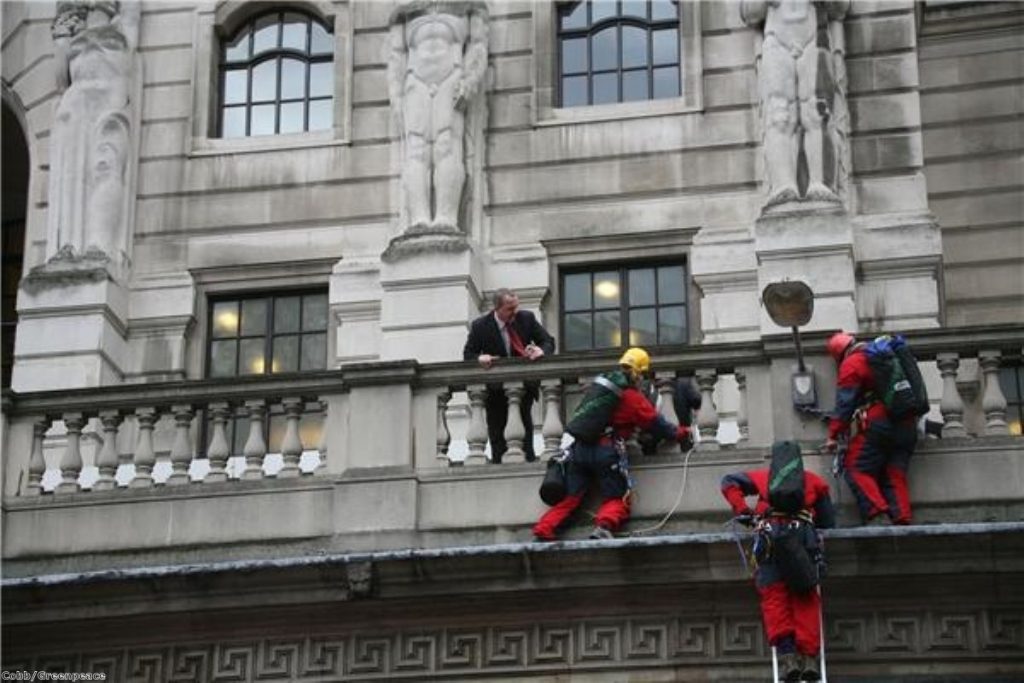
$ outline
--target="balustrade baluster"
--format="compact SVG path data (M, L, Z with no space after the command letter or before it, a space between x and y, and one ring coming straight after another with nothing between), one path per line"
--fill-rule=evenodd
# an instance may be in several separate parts
M225 402L215 402L207 406L211 416L212 428L212 434L210 443L207 450L207 455L209 463L209 469L204 479L204 483L214 483L227 481L229 477L226 470L226 465L230 455L230 448L226 434L226 425L233 415L230 405Z
M748 419L746 374L742 371L737 369L735 372L735 378L737 385L739 397L737 416L737 420L738 438L737 445L742 444L749 441L749 432Z
M467 388L467 393L470 403L470 420L467 432L468 453L465 461L465 465L478 465L486 462L485 450L488 437L485 415L486 386L482 385L472 385Z
M999 368L1001 361L1001 352L997 350L984 350L979 353L979 363L982 369L984 378L984 390L982 398L982 407L985 417L985 435L1009 435L1009 429L1006 419L1007 402L999 382Z
M43 445L45 436L51 425L52 421L49 417L44 417L33 422L33 436L31 452L29 459L27 481L23 494L29 496L38 496L43 492L42 485L42 480L46 470L46 464L43 455Z
M267 452L267 448L263 432L263 425L267 410L266 402L262 400L250 400L244 402L244 410L250 421L248 437L243 450L246 465L241 478L247 480L257 480L263 478L263 462Z
M944 421L942 432L943 437L965 437L967 433L962 421L963 417L964 407L956 382L957 374L960 362L958 354L954 353L939 353L935 359L943 381L943 392L939 407Z
M193 458L192 442L190 436L190 429L195 410L192 405L183 404L171 406L175 424L175 436L170 455L172 472L166 481L167 485L172 486L189 484L191 480L188 471Z
M661 416L672 424L679 424L679 418L675 411L674 400L677 380L674 373L666 372L655 373L656 385L659 396L658 411ZM676 439L663 440L658 443L657 450L659 454L680 454L680 448Z
M541 430L544 443L543 455L548 459L559 455L561 442L564 429L560 417L560 408L562 389L560 380L545 380L540 384L545 408L545 415Z
M153 430L158 417L156 409L152 407L136 408L135 414L139 433L133 461L135 466L135 475L129 486L133 488L148 488L154 485L152 473L156 460L153 442Z
M99 418L103 428L104 437L102 448L95 463L100 474L93 486L93 490L97 491L114 489L117 485L115 477L119 464L119 457L117 447L117 436L119 427L123 420L123 416L119 410L104 410L99 413Z
M713 370L697 370L696 379L702 398L702 404L697 416L697 424L701 438L697 446L697 450L720 450L720 445L717 439L717 433L719 425L719 418L713 398L713 393L717 378L717 372Z
M299 423L305 408L305 402L300 398L294 397L282 399L282 404L286 418L286 424L285 433L282 439L281 449L283 464L276 476L280 478L295 478L301 475L299 464L303 449L300 437Z
M525 393L523 382L510 382L505 385L505 392L508 399L508 417L504 432L504 436L507 443L507 449L502 458L503 463L517 463L525 461L524 442L527 435L532 439L532 434L526 435L525 428L520 411L520 407Z
M80 447L81 432L87 421L82 413L64 413L63 418L66 428L66 447L60 462L61 481L54 490L56 494L78 493L81 489L78 480L83 464Z
M448 405L452 397L452 392L448 389L442 389L437 396L436 435L436 458L442 464L446 464L450 466L461 465L460 463L450 461L448 455L451 437L447 421L447 411Z

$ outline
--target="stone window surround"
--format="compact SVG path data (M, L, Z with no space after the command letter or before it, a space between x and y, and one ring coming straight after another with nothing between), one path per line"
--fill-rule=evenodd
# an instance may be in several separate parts
M701 3L687 0L679 0L680 17L679 36L681 46L681 96L677 98L563 108L555 107L557 89L557 9L554 2L534 5L533 12L534 91L532 113L534 126L564 125L587 122L659 116L699 111L703 108L703 94L701 34Z
M700 293L693 280L690 255L693 238L700 228L670 229L670 230L542 240L542 244L548 255L550 294L549 302L553 302L553 315L548 318L547 330L557 339L561 340L561 272L567 268L596 268L606 266L617 267L664 261L673 257L686 265L688 285L686 295L688 339L689 344L700 343Z
M197 10L195 28L195 61L192 75L189 155L193 157L351 144L353 61L353 37L351 7L349 0L265 3L232 1ZM332 130L224 139L214 137L214 127L219 99L218 57L220 41L225 36L232 35L248 18L273 8L285 10L293 9L310 14L334 29L334 125Z
M325 293L329 293L329 280L336 258L320 260L232 267L201 268L189 269L195 285L194 316L196 323L188 345L186 373L189 379L202 379L206 377L207 349L210 335L209 320L211 299L232 296L246 297L260 294L275 295L288 290L322 288ZM328 308L327 347L327 368L332 367L332 361L336 353L336 323Z

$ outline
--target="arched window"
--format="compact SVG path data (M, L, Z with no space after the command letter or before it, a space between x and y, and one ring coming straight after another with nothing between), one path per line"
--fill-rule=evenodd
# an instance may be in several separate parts
M235 34L223 40L220 47L220 97L218 132L224 138L293 133L330 129L334 124L334 38L330 29L314 17L300 12L275 10L255 16L240 27Z
M670 0L582 0L577 2L559 3L557 15L558 63L560 107L570 107L680 97L681 89L680 15L678 2Z

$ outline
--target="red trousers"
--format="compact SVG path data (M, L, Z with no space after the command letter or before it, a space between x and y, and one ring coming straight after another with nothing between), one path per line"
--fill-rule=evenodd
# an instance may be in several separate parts
M554 540L558 529L578 507L583 499L585 492L577 495L568 495L560 502L546 511L533 527L533 532L536 537L548 540ZM630 514L629 503L620 497L603 499L595 517L595 525L614 531L621 527L628 519Z
M760 595L761 611L768 640L773 646L783 637L790 635L794 637L798 651L805 655L813 656L818 653L821 641L820 620L821 599L818 591L814 590L802 595L795 594L788 590L783 581L777 581L764 585L756 585Z
M844 463L844 476L854 494L862 520L866 521L882 513L888 514L894 524L909 524L911 520L911 505L907 477L909 462L917 440L916 426L912 422L902 423L893 423L886 419L867 420L862 429L850 440Z

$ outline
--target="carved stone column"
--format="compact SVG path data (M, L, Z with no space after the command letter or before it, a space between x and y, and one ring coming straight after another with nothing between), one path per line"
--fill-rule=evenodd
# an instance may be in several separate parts
M263 425L267 410L266 402L262 400L250 400L244 402L244 410L250 420L248 437L243 450L246 466L240 478L247 480L257 480L263 478L263 462L267 452L267 448L263 432Z
M227 481L228 477L226 465L230 455L230 447L227 439L226 430L227 423L231 418L233 413L229 404L225 402L215 402L208 405L211 417L212 431L211 440L207 452L209 463L209 470L204 479L204 483L217 483Z
M660 415L673 424L679 424L679 419L674 408L674 399L676 388L676 378L674 373L656 373L656 384L659 396L658 409ZM680 454L680 446L676 440L663 440L658 445L657 449L659 454Z
M523 382L511 382L505 384L505 392L508 398L508 417L504 433L508 448L502 457L502 463L516 463L525 461L524 442L526 438L532 438L532 434L527 435L520 411L520 407L525 393Z
M130 488L151 488L154 484L152 473L156 460L153 442L153 432L154 426L159 417L155 408L149 407L135 409L135 414L138 427L138 439L133 461L135 468L135 475L130 484Z
M939 406L944 422L942 433L944 437L966 437L967 433L963 423L964 405L959 393L956 382L957 372L960 363L958 353L939 353L936 358L936 363L943 381L943 391Z
M107 410L99 412L99 418L103 428L104 437L102 448L95 463L99 471L99 475L92 489L97 491L115 489L117 484L115 477L119 464L119 457L117 449L117 438L118 430L123 418L120 410Z
M31 452L29 458L27 481L23 495L36 496L42 494L42 480L46 470L46 464L43 454L43 445L46 434L50 427L52 421L48 418L41 418L33 423L33 436Z
M454 463L449 460L448 453L451 440L451 435L448 427L447 418L447 411L448 405L452 397L452 392L447 389L442 389L437 396L437 424L436 429L437 459L440 465L454 465L462 463Z
M561 380L542 380L541 385L542 394L545 408L542 429L544 444L543 456L547 459L558 456L564 429L560 417L560 408L562 392Z
M194 413L193 405L176 405L171 407L175 423L175 438L173 442L170 457L172 472L165 483L169 486L185 485L190 483L191 479L188 471L192 461L193 453L190 429Z
M299 423L305 408L305 403L300 397L284 398L282 403L286 419L285 433L282 439L281 450L283 465L277 474L277 478L292 478L299 477L301 473L299 465L303 449L300 437Z
M467 393L470 403L470 421L467 436L468 453L465 462L466 466L486 463L485 451L488 437L485 415L486 386L482 385L472 385L467 388Z
M1006 419L1007 402L999 382L999 368L1001 360L1001 352L997 350L984 350L979 353L979 361L984 377L984 391L982 397L982 409L984 413L986 422L985 435L1009 435L1009 429Z
M697 384L702 396L702 404L697 416L697 424L700 435L700 440L697 444L697 450L720 450L720 445L717 439L717 433L719 425L719 418L713 398L713 393L717 378L717 372L713 370L697 370L695 377Z
M737 415L737 426L739 438L736 445L744 444L749 441L748 411L747 408L747 378L745 373L741 370L737 369L735 375L739 397L739 401Z

